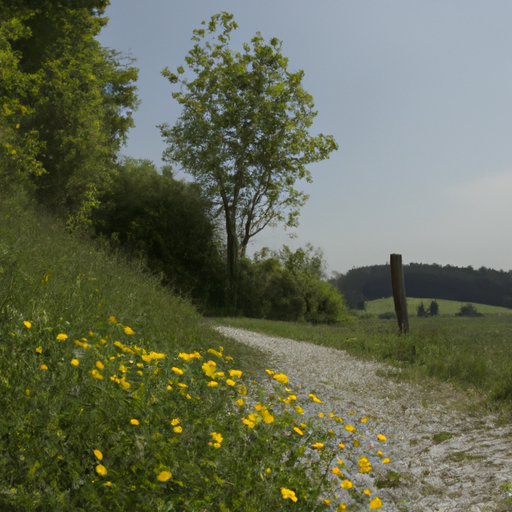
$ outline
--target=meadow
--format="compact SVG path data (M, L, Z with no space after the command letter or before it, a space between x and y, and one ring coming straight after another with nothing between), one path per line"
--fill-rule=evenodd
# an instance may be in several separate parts
M2 198L0 205L0 378L0 510L5 511L111 511L140 510L171 511L364 510L382 508L377 491L363 477L378 465L386 463L386 441L371 418L337 415L322 408L322 399L304 390L295 390L278 368L269 368L263 354L218 335L187 301L162 288L143 266L128 262L77 233L71 236L63 227L35 207L21 194ZM318 408L314 416L304 416L305 405Z

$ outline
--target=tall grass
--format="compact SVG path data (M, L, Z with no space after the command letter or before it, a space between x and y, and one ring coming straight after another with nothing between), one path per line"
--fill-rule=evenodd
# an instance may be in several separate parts
M345 350L356 356L385 362L406 370L401 375L417 382L427 376L454 383L464 389L477 389L487 394L496 405L512 401L512 315L488 315L477 318L448 317L410 318L410 332L405 336L399 336L396 321L372 318L360 319L354 323L335 326L316 326L300 323L275 322L259 320L228 318L214 320L220 324L234 326Z
M293 387L286 376L267 369L264 387L254 382L254 366L265 367L264 354L226 339L209 328L188 302L161 288L156 279L78 236L72 236L20 195L1 199L0 214L0 511L96 511L155 510L219 511L318 510L377 508L382 504L365 475L374 466L386 463L386 441L370 418L350 417L354 425L347 425L341 416L322 409L321 400ZM306 408L314 412L315 419L304 414Z

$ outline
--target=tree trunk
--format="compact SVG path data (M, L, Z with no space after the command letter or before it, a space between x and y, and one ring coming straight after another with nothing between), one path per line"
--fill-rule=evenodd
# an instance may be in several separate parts
M232 313L236 313L237 299L238 271L238 240L236 232L236 221L234 215L226 215L227 248L228 284L228 305Z

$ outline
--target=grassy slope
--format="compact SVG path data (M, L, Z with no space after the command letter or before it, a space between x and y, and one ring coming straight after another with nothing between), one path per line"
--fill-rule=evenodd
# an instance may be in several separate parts
M388 297L366 302L366 309L364 313L372 314L376 315L394 311L394 303L392 297ZM453 315L459 312L461 306L465 304L457 301L452 301L439 299L437 302L439 306L439 315ZM434 299L428 298L417 298L407 297L408 312L409 316L416 316L418 308L422 302L426 310ZM475 303L472 303L478 312L485 314L512 314L512 309Z

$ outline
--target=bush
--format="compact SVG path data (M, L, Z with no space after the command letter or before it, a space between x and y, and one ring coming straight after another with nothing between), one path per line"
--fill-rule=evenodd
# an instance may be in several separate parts
M292 252L285 245L281 251L275 252L265 249L255 255L253 261L246 258L241 261L239 301L238 307L242 315L253 318L264 318L272 320L295 321L303 320L314 323L333 323L350 318L342 297L334 286L322 280L322 254L310 247Z
M457 316L472 317L479 317L483 316L483 314L478 312L477 310L472 304L468 303L468 304L461 306L460 311L455 315Z

